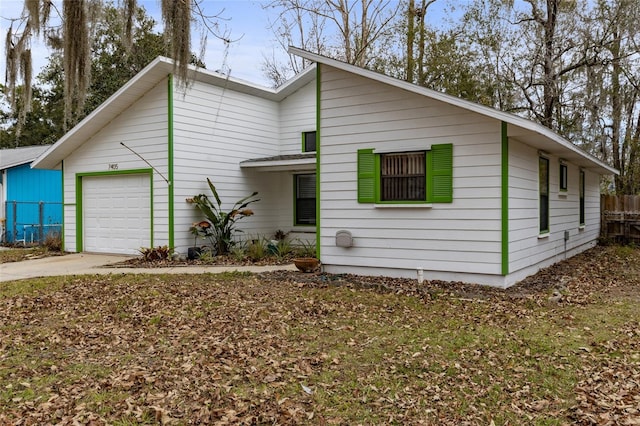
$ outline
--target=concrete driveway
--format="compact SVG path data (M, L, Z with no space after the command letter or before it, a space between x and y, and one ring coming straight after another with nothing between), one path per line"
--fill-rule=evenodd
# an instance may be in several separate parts
M131 273L154 274L180 274L189 273L193 274L210 273L217 273L231 271L265 272L275 270L296 270L295 265L245 266L181 266L162 268L115 268L106 266L132 258L134 256L81 253L75 253L62 256L56 256L18 262L0 264L0 282L31 278L50 276L78 275L89 274L124 274Z

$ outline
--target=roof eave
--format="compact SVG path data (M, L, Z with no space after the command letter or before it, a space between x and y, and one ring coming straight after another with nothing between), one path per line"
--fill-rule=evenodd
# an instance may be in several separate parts
M257 161L246 161L240 163L240 167L244 169L253 169L259 171L313 171L316 167L316 158L309 158L307 159L285 160L271 161L273 160Z
M75 149L99 131L134 103L166 77L173 72L174 65L172 60L163 57L159 57L154 60L75 126L46 151L36 158L32 164L32 168L50 169L58 167L62 160ZM268 88L190 65L191 76L194 80L228 88L278 102L315 79L315 64L276 89ZM128 93L138 87L137 94L129 99L125 99Z
M4 165L1 168L0 166L0 170L5 170L16 167L26 164L28 164L34 160L28 160L26 161L21 161Z
M56 167L74 149L106 125L125 109L132 104L156 85L172 71L173 65L171 61L163 57L158 57L137 74L63 136L53 145L32 163L32 168L50 169ZM116 105L133 87L141 86L140 95L129 101L126 107ZM151 74L155 75L155 79L148 79ZM97 120L99 116L104 116L104 120ZM77 142L68 146L75 138Z
M564 148L580 156L592 164L591 169L605 175L613 174L618 175L619 171L585 152L550 129L532 121L515 115L453 96L381 74L376 72L358 67L350 64L309 52L293 46L288 46L289 53L299 56L312 62L325 64L335 68L419 94L477 113L493 118L536 133L555 142Z

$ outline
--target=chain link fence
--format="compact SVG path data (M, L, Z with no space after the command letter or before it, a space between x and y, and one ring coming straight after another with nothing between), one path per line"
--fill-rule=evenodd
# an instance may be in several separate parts
M10 244L22 243L24 245L41 244L49 237L60 238L62 231L62 203L50 202L30 202L8 201L4 205L5 221L2 231L2 242Z

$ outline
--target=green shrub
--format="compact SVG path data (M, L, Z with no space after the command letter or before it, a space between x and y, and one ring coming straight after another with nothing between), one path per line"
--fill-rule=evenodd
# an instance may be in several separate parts
M301 257L316 257L316 241L309 241L298 239L297 238L296 243L295 252L296 256Z
M293 249L292 248L291 243L286 239L282 239L277 241L277 242L274 246L274 254L278 259L282 259L286 258L289 254L291 254Z
M262 259L266 257L268 252L267 247L263 239L255 239L250 242L247 246L246 251L246 255L253 261L257 261Z
M139 249L144 261L151 262L156 261L160 261L169 259L173 253L173 249L166 246L148 247L143 247Z
M244 244L240 244L231 248L230 254L234 259L235 260L239 262L244 260L246 254L246 250Z
M208 238L211 242L212 247L217 254L228 254L230 250L235 244L233 237L234 232L243 232L236 228L236 223L241 219L252 215L255 213L247 207L251 204L260 200L255 198L258 193L256 192L236 202L229 212L222 211L222 202L215 187L208 177L207 182L212 193L215 199L215 203L210 200L206 194L199 194L188 200L188 201L194 204L205 215L205 221L194 223L189 231L197 237Z

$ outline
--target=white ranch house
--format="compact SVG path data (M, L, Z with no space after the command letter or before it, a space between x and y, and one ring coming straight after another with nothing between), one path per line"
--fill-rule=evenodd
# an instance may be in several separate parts
M452 280L507 287L543 267L594 246L599 233L600 176L618 172L542 126L528 120L291 47L291 51L315 64L278 89L269 89L204 70L193 70L193 81L186 90L173 81L173 63L161 57L154 61L36 160L32 167L63 170L64 249L73 252L137 253L140 248L167 244L183 255L194 242L188 228L201 218L187 199L199 193L208 193L206 178L211 178L227 206L256 190L261 201L252 205L255 215L241 222L245 237L272 236L277 229L289 232L291 237L314 241L325 272L414 277L422 269L425 279Z

